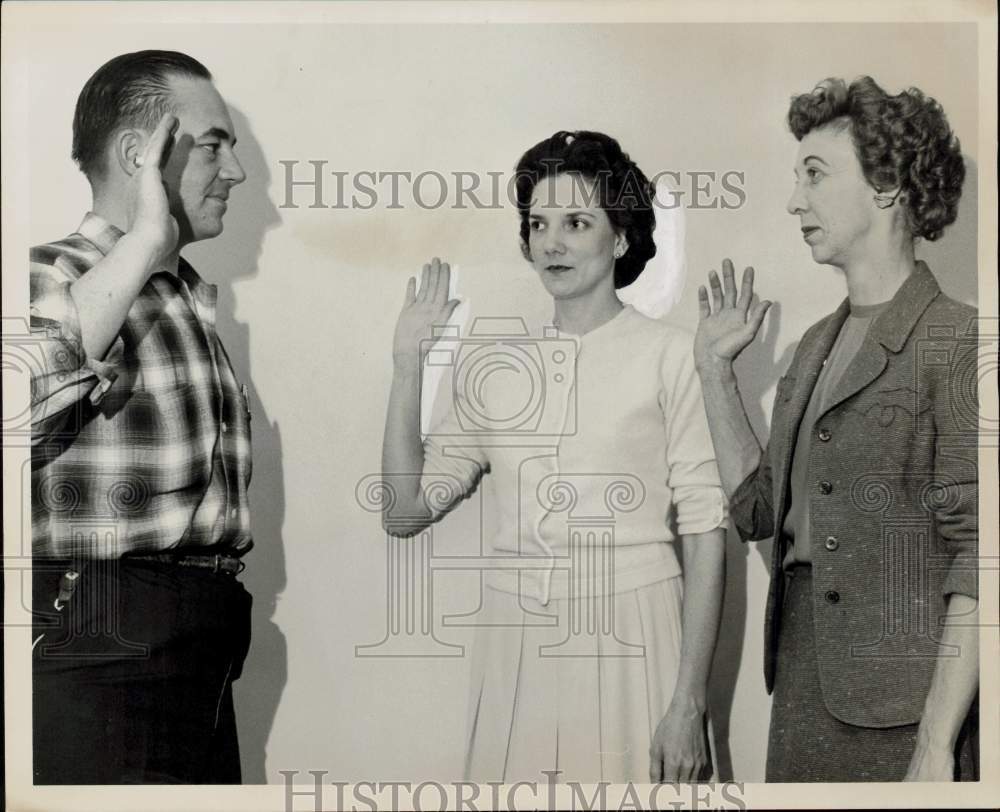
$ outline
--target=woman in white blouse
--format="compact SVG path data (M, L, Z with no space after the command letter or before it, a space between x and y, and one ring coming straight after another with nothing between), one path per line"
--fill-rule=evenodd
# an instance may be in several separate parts
M423 441L419 430L420 378L433 326L445 323L459 302L448 299L449 266L436 258L424 267L419 287L411 278L393 342L394 372L383 447L383 474L393 493L382 520L393 535L417 534L470 494L486 472L495 480L489 556L510 558L512 567L488 571L473 653L473 679L465 764L467 780L547 781L546 771L558 771L556 781L670 782L706 779L713 770L706 710L709 674L722 605L726 512L688 335L623 305L615 291L633 282L655 252L652 190L647 179L613 138L594 132L559 132L524 153L516 171L522 249L554 303L553 326L542 333L457 346L453 403ZM490 366L484 353L500 366L519 357L539 375L464 375L461 368ZM675 541L682 541L684 590Z

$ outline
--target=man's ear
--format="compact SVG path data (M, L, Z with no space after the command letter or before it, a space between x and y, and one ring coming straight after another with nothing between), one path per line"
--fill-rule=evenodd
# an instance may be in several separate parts
M139 158L144 150L146 139L143 133L134 129L126 129L118 132L113 143L114 154L113 159L125 174L132 176L139 168Z

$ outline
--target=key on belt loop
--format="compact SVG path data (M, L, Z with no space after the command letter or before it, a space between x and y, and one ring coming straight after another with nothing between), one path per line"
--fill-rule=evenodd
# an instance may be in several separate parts
M75 591L80 574L77 570L68 569L60 578L58 594L54 602L54 608L58 611L62 611L63 607L70 601Z

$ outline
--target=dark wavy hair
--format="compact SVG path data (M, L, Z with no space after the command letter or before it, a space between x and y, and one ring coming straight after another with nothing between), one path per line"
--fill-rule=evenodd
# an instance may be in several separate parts
M810 93L793 96L788 114L788 125L798 141L815 128L831 125L848 128L866 180L878 192L899 188L899 201L904 205L910 234L935 241L956 218L965 172L959 141L952 131L940 103L912 87L894 96L886 93L871 77L862 76L848 86L842 79L830 78L821 83Z
M529 214L535 187L545 178L566 173L574 173L593 182L597 200L617 232L624 231L628 246L624 255L615 261L614 284L617 289L633 283L656 252L653 236L655 225L653 198L655 191L647 178L623 150L615 139L601 133L589 131L560 131L529 149L519 160L516 170L516 197L520 218L520 237L522 253L530 262L529 233Z
M173 75L212 80L207 68L194 58L176 51L145 50L117 56L100 67L85 84L77 100L73 123L72 157L91 182L104 171L104 152L109 138L120 128L137 127L152 130L169 108L169 80Z

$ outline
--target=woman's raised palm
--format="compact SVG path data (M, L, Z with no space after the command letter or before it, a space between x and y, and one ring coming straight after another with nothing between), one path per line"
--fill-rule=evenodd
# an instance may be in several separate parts
M450 283L450 266L436 257L429 263L424 265L418 290L415 278L411 277L408 282L404 303L397 320L393 343L394 362L398 365L420 367L433 344L433 327L447 323L460 300L448 298Z
M710 272L711 302L705 286L699 286L699 322L696 333L694 348L696 363L699 369L721 364L729 364L751 343L758 333L765 315L771 304L770 300L760 301L753 291L754 272L752 267L745 268L738 297L736 287L732 262L727 259L723 261L723 277L721 285L716 271Z

